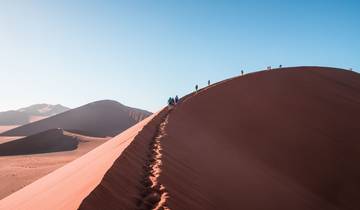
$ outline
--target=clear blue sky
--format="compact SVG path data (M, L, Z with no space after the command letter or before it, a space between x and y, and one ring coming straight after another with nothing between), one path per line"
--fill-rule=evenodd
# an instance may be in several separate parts
M70 0L55 1L5 0L0 2L0 110L14 109L40 102L59 103L73 108L99 99L114 99L127 105L155 111L165 105L168 97L176 94L183 95L191 91L196 83L203 87L208 79L215 81L238 75L242 68L247 72L263 69L269 65L277 66L316 65L360 69L360 1L337 0L311 1L186 1L163 0L125 1L80 1Z

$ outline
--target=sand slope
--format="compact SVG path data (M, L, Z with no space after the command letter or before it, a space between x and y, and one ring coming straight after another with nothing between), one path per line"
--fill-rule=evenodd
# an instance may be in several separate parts
M106 172L127 146L131 143L133 139L143 127L145 125L154 117L152 115L144 120L103 144L72 162L58 169L52 173L38 180L18 191L0 201L0 209L12 210L14 209L21 210L36 209L40 210L55 209L76 209L84 198L98 185Z
M360 159L359 125L360 113L360 75L349 71L328 68L300 67L254 73L227 81L200 93L183 103L170 115L167 130L167 135L162 142L164 153L162 160L163 165L160 181L165 187L170 196L166 205L172 209L294 209L360 209L360 167L358 163Z
M360 128L358 121L360 117L360 76L356 73L337 69L310 67L298 67L254 73L222 82L188 96L174 109L169 112L165 109L157 115L150 117L69 164L0 201L0 209L76 209L81 204L80 209L243 209L249 210L286 209L360 209L360 169L358 163L360 159L360 145L357 132Z
M6 139L12 137L0 137L0 139L4 139L0 146L0 156L25 155L30 155L35 154L56 152L67 151L78 149L78 147L85 143L92 141L100 140L104 140L107 138L100 138L79 134L61 129L51 129L46 131L33 135L26 137L20 138L16 138L11 141L4 142Z
M71 135L66 135L62 129L53 129L46 131L30 136L19 139L1 144L0 145L0 156L19 155L24 155L53 152L68 151L77 149L78 145L81 140L75 136Z
M310 67L299 67L259 72L228 80L214 85L184 99L168 116L165 121L156 118L143 130L109 170L100 184L82 203L81 209L230 209L265 210L292 209L360 209L360 168L358 163L360 159L360 144L357 132L360 128L358 121L360 117L360 76L356 73L337 69ZM157 136L157 128L165 122L164 134Z
M151 141L156 134L158 126L162 121L167 113L167 109L164 109L155 116L139 133L107 172L100 183L82 203L79 209L90 209L94 210L101 209L137 209L139 201L142 199L142 194L146 193L146 188L144 185L145 178L148 174L144 170L150 165L149 158L153 155L150 149L151 145Z
M103 143L105 142L110 138L99 138L86 136L55 129L31 136L23 138L24 137L0 137L0 149L1 153L0 160L0 181L1 185L0 192L0 199L1 199L29 184L41 177L77 158ZM4 155L12 155L10 156L2 156Z
M115 101L105 100L91 103L48 118L25 125L5 132L0 135L7 136L26 136L31 135L51 129L58 128L62 128L66 130L75 130L87 133L92 133L93 136L114 136L135 124L140 120L150 115L150 113L145 111L127 107Z
M0 134L4 132L15 128L19 126L20 125L0 125Z

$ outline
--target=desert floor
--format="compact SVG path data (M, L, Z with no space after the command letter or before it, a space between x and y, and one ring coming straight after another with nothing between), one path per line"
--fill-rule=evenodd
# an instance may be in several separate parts
M71 151L50 153L29 155L5 156L0 157L0 199L1 199L16 191L29 184L60 167L86 153L106 141L102 139L97 138L96 141L89 141L81 145L77 150ZM20 138L18 137L0 137L0 144L13 140Z

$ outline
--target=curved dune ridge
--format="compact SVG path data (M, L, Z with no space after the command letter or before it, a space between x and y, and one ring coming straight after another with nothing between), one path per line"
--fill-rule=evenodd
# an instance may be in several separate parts
M167 114L167 110L165 109L160 112L147 124L143 128L121 155L107 172L100 183L82 203L79 209L90 209L94 210L101 209L139 209L146 196L152 193L150 188L151 183L150 179L151 173L151 164L155 154L153 152L153 141L157 134L159 124L162 122ZM153 202L148 205L154 204Z
M166 188L170 196L166 205L172 209L302 209L360 209L360 144L358 132L360 128L360 75L346 70L315 67L299 67L259 72L236 78L199 93L178 107L170 116L166 130L167 134L162 142L164 153L162 160L163 166L160 181Z
M184 99L168 116L164 136L160 139L161 149L160 161L155 158L152 143L156 136L156 129L163 121L164 117L159 116L150 123L148 129L144 129L108 171L102 181L82 203L79 209L249 209L360 209L360 167L358 163L360 159L359 125L360 113L360 76L356 73L339 69L315 67L296 67L254 73L228 80L204 89ZM151 178L153 174L154 162L160 162L154 182ZM162 186L157 190L152 189L154 185Z
M184 97L176 107L169 111L165 109L129 129L83 156L0 201L0 209L184 209L292 209L296 210L313 209L360 209L360 167L358 163L360 159L359 125L360 113L360 76L356 73L339 69L319 67L293 67L253 73L221 82Z
M28 136L51 129L58 128L62 128L66 130L75 130L84 133L89 133L93 136L101 137L114 136L125 130L151 114L146 111L125 106L115 101L107 100L102 100L85 105L62 113L42 120L27 124L5 132L0 135L6 136Z

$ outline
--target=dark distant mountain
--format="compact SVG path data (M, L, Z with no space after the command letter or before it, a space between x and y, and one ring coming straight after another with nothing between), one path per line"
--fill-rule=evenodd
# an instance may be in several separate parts
M115 101L107 100L102 100L85 105L45 119L24 125L2 133L5 136L27 136L42 132L50 129L59 128L75 131L79 133L91 134L93 136L115 136L138 122L150 115L151 113L147 111L125 106Z
M43 119L50 116L52 116L66 111L70 109L66 107L59 104L58 105L42 104L36 104L31 106L15 110L0 112L0 125L22 125L42 119Z

